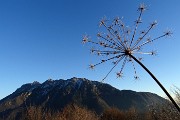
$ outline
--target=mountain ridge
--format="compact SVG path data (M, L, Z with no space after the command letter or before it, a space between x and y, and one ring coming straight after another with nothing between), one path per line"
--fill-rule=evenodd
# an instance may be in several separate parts
M112 107L116 107L122 110L127 110L132 107L136 108L139 112L143 112L147 110L149 105L159 103L167 101L156 94L148 92L138 92L130 90L120 90L108 84L96 81L92 81L85 78L79 78L73 77L73 78L65 80L62 79L56 80L49 79L42 83L36 81L32 83L28 83L23 85L11 94L0 101L0 118L4 114L15 114L28 106L41 106L45 108L52 109L56 111L61 110L66 106L71 103L87 107L89 109L94 111L100 115L105 109Z

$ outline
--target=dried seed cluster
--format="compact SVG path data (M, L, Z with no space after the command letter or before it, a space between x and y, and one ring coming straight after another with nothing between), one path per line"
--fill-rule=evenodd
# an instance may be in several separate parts
M127 62L131 62L134 70L134 78L137 79L139 78L136 71L134 63L130 55L138 54L142 54L155 55L157 51L144 52L141 47L144 47L150 43L154 42L154 41L166 36L171 36L172 32L168 30L161 35L152 39L151 37L147 36L152 29L157 25L157 21L152 22L147 28L146 30L142 30L138 33L138 26L143 23L142 22L142 15L146 9L146 5L142 4L140 4L137 10L138 10L139 14L138 18L135 21L135 27L133 28L127 27L122 20L118 17L112 20L110 24L108 20L104 18L100 21L99 25L100 27L104 27L106 31L105 33L97 33L97 36L99 41L97 42L91 40L88 35L84 35L83 38L82 42L83 44L87 43L91 43L99 47L99 49L95 49L93 48L91 49L91 53L95 53L99 56L107 56L107 58L102 60L98 63L89 65L89 68L93 69L97 66L108 61L112 61L113 65L113 66L103 79L104 81L107 77L111 72L118 64L118 63L122 62L122 65L120 69L116 74L119 79L123 76L123 70ZM143 58L139 58L140 61Z

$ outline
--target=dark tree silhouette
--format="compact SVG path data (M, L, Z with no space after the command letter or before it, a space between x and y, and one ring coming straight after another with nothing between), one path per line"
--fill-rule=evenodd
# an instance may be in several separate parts
M152 22L148 27L146 30L138 31L138 27L142 22L142 15L146 9L146 7L144 4L140 4L138 8L139 15L137 19L136 21L135 19L135 25L131 28L126 26L120 18L116 18L112 21L108 21L105 17L100 21L99 26L104 28L107 31L104 33L97 33L97 37L99 38L99 41L97 42L91 40L87 34L83 38L82 43L90 43L94 44L99 47L100 47L100 49L96 49L92 48L91 52L99 56L103 56L107 57L106 59L102 59L99 63L95 64L91 64L88 66L92 69L93 69L97 66L108 61L113 61L112 63L114 64L112 68L110 70L102 80L103 82L111 72L117 65L121 64L121 66L120 71L116 73L117 77L120 78L123 76L123 70L125 66L126 63L132 63L132 64L134 71L134 78L136 79L140 79L137 75L136 69L134 64L134 60L135 61L144 68L155 81L161 88L169 98L180 113L180 109L179 107L174 100L170 95L166 89L164 87L150 71L140 62L143 59L135 57L135 55L142 54L155 55L157 51L143 52L142 48L151 43L159 39L164 37L171 36L172 32L168 30L161 35L157 37L153 38L147 36L152 29L157 25L157 21Z

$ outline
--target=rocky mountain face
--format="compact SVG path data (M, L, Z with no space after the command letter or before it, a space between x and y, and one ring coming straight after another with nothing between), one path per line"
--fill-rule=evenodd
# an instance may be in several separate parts
M148 105L165 102L165 99L155 94L147 92L137 92L129 90L119 90L111 86L111 85L95 81L91 81L84 78L72 78L67 80L53 80L49 79L43 83L36 82L25 84L23 85L10 95L1 100L0 101L0 118L1 118L7 115L17 115L21 113L25 109L29 106L39 106L56 111L62 110L66 105L71 104L75 104L86 107L91 110L93 110L99 114L100 114L106 109L112 107L116 107L122 110L127 110L132 107L136 108L139 112L143 112L148 109Z

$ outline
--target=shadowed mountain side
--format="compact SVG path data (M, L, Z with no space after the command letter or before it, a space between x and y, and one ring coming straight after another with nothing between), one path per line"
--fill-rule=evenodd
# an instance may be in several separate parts
M145 112L152 103L161 103L166 101L165 99L155 94L147 92L137 92L129 90L119 90L111 86L111 85L95 81L91 81L84 78L73 78L66 80L48 80L41 84L39 82L35 82L23 85L10 95L1 100L0 101L0 117L8 115L18 115L29 106L40 106L44 108L54 110L52 111L61 110L67 105L73 103L78 105L87 107L88 109L93 110L99 114L100 114L106 109L112 107L116 107L122 110L127 110L132 107L136 108L140 112Z

